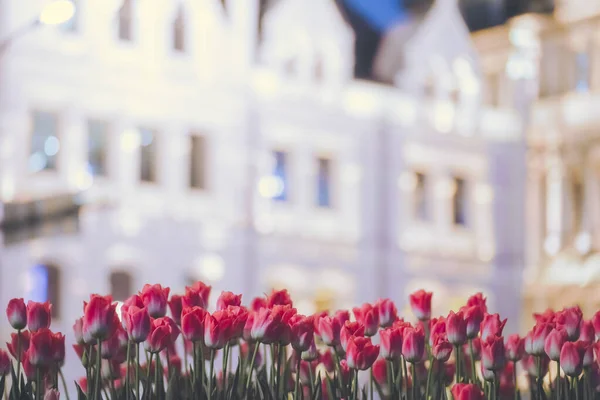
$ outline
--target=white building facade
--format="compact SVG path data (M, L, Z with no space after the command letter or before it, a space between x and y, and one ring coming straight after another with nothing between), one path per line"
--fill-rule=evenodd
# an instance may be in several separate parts
M0 301L6 303L12 296L54 300L57 311L53 328L68 332L89 293L113 293L119 300L149 282L159 282L179 292L193 279L211 282L214 291L229 290L251 297L285 285L305 313L324 307L344 307L388 296L404 307L408 293L420 288L436 290L434 302L440 313L457 306L475 291L485 291L494 310L514 319L518 316L525 251L525 145L521 116L510 109L514 104L488 105L482 100L487 90L480 59L454 0L438 0L405 44L383 58L402 61L393 86L353 80L353 34L332 0L281 0L265 14L262 41L257 36L258 1L230 0L223 9L219 1L113 0L100 2L78 0L75 21L57 29L41 28L18 39L0 58L0 193L5 217L21 203L75 193L83 204L73 228L16 241L6 233L0 257ZM0 38L34 17L41 0L0 0Z

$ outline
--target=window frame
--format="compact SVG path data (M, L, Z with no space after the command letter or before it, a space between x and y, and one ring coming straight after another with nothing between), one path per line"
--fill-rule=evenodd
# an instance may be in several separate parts
M161 130L158 128L151 128L149 124L140 124L135 127L139 135L139 148L138 146L139 158L137 180L140 185L150 185L152 186L160 184L160 147L158 144ZM154 161L152 165L152 171L153 179L149 180L143 178L143 156L144 152L143 149L149 147L143 145L143 131L151 131L153 135L152 145L154 149L153 153Z
M57 175L60 173L62 164L60 155L62 149L60 148L62 137L63 126L62 115L58 110L52 108L37 107L30 109L29 113L28 146L28 156L26 160L26 169L28 176L37 176L47 174ZM30 159L33 154L33 142L35 130L35 113L43 113L52 114L55 118L55 126L56 130L55 135L59 143L59 149L55 156L55 163L53 168L44 168L37 171L31 171L29 164Z
M90 124L93 122L100 122L105 124L106 128L104 140L104 155L102 173L98 174L90 174L96 179L110 178L111 174L110 166L111 164L110 160L111 140L113 126L113 122L109 119L95 116L88 116L86 119L86 125L87 143L86 152L87 156L86 160L89 167L90 165L90 160L91 150L90 145L91 135Z
M209 141L208 135L199 130L193 130L188 134L189 146L188 169L189 177L188 175L187 186L189 190L200 192L208 191L209 187L210 165L208 153ZM201 186L195 186L193 183L193 172L194 168L193 162L195 153L193 143L197 138L201 138L203 144L202 149L202 156L201 161L203 164L202 168L203 174Z
M314 206L320 210L331 210L335 208L337 203L336 188L336 181L335 176L336 167L334 159L330 154L319 153L313 158L316 163L316 169L313 183L315 188L313 200ZM320 204L320 160L324 160L328 162L328 204L324 205Z
M471 185L465 174L455 173L451 175L451 180L453 188L450 198L451 204L451 223L454 228L463 229L468 229L472 224L471 217L472 219L472 203L470 194L471 192ZM458 181L462 182L463 191L462 202L462 209L463 223L458 222L456 217L457 213L456 204L457 201L459 188Z
M135 23L136 9L136 0L122 0L120 7L118 7L116 14L116 30L115 34L117 42L124 44L128 43L130 44L136 42L136 27ZM128 35L127 37L122 36L121 24L124 17L126 13L130 14L127 16L129 24ZM124 10L127 5L130 10Z
M275 177L279 177L276 174L277 165L276 154L280 153L284 155L284 173L283 192L279 196L275 196L271 197L271 201L277 204L291 204L293 201L289 188L290 188L290 181L292 176L291 157L291 151L285 149L280 147L274 147L270 149L270 154L273 158L274 162L269 171L270 176Z
M432 174L422 169L414 169L412 173L415 179L415 186L412 195L412 199L411 216L414 221L421 223L431 223L433 219L432 206L431 199L432 195L431 184L431 180ZM420 215L418 200L419 176L424 176L424 181L423 191L424 199L424 207L425 213L424 217Z
M111 270L108 278L109 282L110 290L110 294L113 298L114 301L124 301L131 296L135 292L134 287L134 276L128 270L123 268L113 269ZM113 279L117 277L127 277L128 281L127 288L126 292L129 293L122 299L115 297L115 288L116 286Z

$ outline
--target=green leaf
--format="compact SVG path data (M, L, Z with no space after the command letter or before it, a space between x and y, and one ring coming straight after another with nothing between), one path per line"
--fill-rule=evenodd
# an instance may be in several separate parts
M78 400L87 400L87 396L86 395L81 388L77 382L75 382L75 385L77 389L78 396Z
M11 361L11 388L9 398L11 400L17 400L20 396L19 391L20 393L19 386L15 371L14 366Z
M377 392L378 393L380 398L382 399L386 398L385 397L383 393L383 390L380 384L374 379L373 378L373 382Z
M238 357L238 362L236 370L233 379L226 390L226 399L228 400L232 400L234 395L235 394L237 398L237 396L239 380L241 373L241 363Z
M311 399L313 400L317 400L321 399L322 383L321 374L319 371L317 378L316 384L313 392L311 395Z

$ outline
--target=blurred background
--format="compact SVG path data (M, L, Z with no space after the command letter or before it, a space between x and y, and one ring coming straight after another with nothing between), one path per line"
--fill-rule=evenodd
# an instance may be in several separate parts
M408 294L419 288L433 290L436 314L459 307L471 293L483 291L492 310L509 318L508 332L524 331L533 311L579 303L588 315L600 307L600 253L600 119L595 91L599 85L600 0L233 0L0 0L0 303L14 297L53 302L53 329L69 332L89 293L109 293L121 301L148 283L160 283L178 292L199 279L213 285L213 302L222 289L244 294L246 300L276 288L288 287L301 313L340 308L387 296L405 310ZM10 332L2 325L2 338Z

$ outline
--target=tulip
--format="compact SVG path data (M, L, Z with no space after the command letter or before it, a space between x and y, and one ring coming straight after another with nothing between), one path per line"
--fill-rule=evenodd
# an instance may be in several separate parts
M170 299L168 303L168 306L170 310L171 316L175 322L179 325L181 325L182 307L182 296L176 294L172 294Z
M184 309L189 307L190 308L196 306L206 309L208 308L208 302L210 294L212 287L205 285L203 282L199 281L190 287L186 287L184 296L182 298L182 306Z
M7 352L1 349L0 350L0 376L5 376L10 373L11 369L11 362L9 356Z
M83 393L87 393L88 391L88 384L86 376L78 379L77 384Z
M553 325L555 324L556 314L553 309L548 309L541 313L534 313L533 315L536 321L536 323L549 323Z
M112 304L112 296L101 296L93 294L90 298L90 301L85 308L83 326L84 337L87 335L94 339L103 340L111 336L116 328L117 322L118 320L116 316L116 304Z
M265 298L261 297L257 297L253 299L251 303L250 308L252 311L257 312L262 308L266 308L267 307L267 303Z
M32 381L37 378L36 377L36 371L40 370L41 368L42 367L37 367L31 363L30 359L31 360L30 352L28 349L28 351L24 353L24 356L21 361L22 366L25 377L29 380Z
M241 294L237 295L231 292L227 291L223 291L217 300L217 310L225 310L229 306L241 306L241 302L242 296Z
M544 354L538 357L526 354L522 357L521 363L523 367L530 376L534 378L544 377L548 372L549 365L550 359ZM539 359L541 372L542 373L538 374L537 359Z
M20 330L24 329L27 325L27 308L23 299L21 298L13 298L8 303L6 311L9 323L15 330Z
M274 289L271 294L267 297L266 304L267 308L272 308L276 305L287 306L287 305L292 306L292 301L290 296L287 290L283 289L278 291Z
M471 358L471 357L476 361L480 360L481 356L482 343L479 337L477 337L471 340L471 344L467 343L468 344L463 345L463 352L467 357Z
M232 340L237 340L243 336L244 328L249 315L248 311L245 307L241 306L235 306L229 305L226 309L233 321L232 324L232 333L231 331Z
M525 346L525 351L529 354L537 356L544 355L545 353L544 347L546 338L553 329L552 325L545 323L537 323L534 327L532 331L529 332L525 338L524 344Z
M206 346L212 349L221 349L228 343L231 338L231 336L233 321L229 314L226 311L222 310L218 311L211 315L207 313L205 317L204 326L204 342Z
M312 317L297 316L290 322L291 334L291 346L298 352L306 352L311 346L314 346L314 325Z
M130 340L136 343L140 343L146 340L150 331L151 320L146 307L140 308L136 306L131 306L126 314L124 315L125 319L125 329Z
M314 336L312 342L307 350L302 352L301 355L302 360L307 361L314 361L319 360L320 356L320 354L318 351L314 341Z
M505 349L506 347L506 356L508 360L515 362L520 361L524 354L524 341L518 334L514 334L509 336L506 342Z
M81 345L85 344L85 341L83 335L83 318L80 318L76 320L74 326L73 324L73 329L75 340L76 343Z
M448 341L452 344L456 346L462 345L466 342L467 338L466 333L466 323L461 312L457 313L451 311L446 320L446 330Z
M53 335L51 331L45 327L31 334L30 345L27 352L31 365L36 366L48 366L51 364L53 356Z
M454 400L484 400L484 395L478 386L474 384L457 383L452 387L451 392Z
M576 377L580 375L582 371L583 365L583 361L585 350L584 346L581 345L582 342L570 342L566 341L563 346L560 355L560 363L561 367L565 374L571 377Z
M600 311L597 311L592 318L592 325L593 325L596 336L596 339L600 339Z
M593 343L595 340L595 330L592 321L581 320L579 340L589 344Z
M425 290L419 290L409 296L410 305L413 313L417 318L422 321L426 321L430 319L431 315L431 302L433 293L424 291Z
M365 328L362 323L357 321L355 322L346 321L342 327L340 333L340 343L343 350L346 351L347 344L349 337L356 336L361 337L365 336Z
M62 333L58 332L52 334L52 358L53 362L60 366L64 365L65 355L65 337Z
M181 322L181 330L184 338L194 343L202 340L204 336L204 323L207 313L203 308L196 306L184 309L182 313Z
M380 347L381 355L384 359L392 361L394 360L398 360L402 354L403 336L403 329L399 328L392 327L380 331Z
M590 367L592 364L594 360L594 354L593 350L595 346L592 344L585 342L581 341L577 341L583 349L583 357L582 364L584 368Z
M440 335L446 337L446 320L443 316L438 318L434 318L430 320L430 326L429 343L432 347L434 343L437 336Z
M340 336L342 327L342 323L340 319L334 317L326 316L319 319L318 331L321 338L324 343L329 346L336 346L340 345Z
M483 308L479 305L474 305L476 306L471 306L464 309L464 318L466 322L466 333L468 339L473 339L479 335L480 327L484 317L484 313Z
M563 329L553 329L547 336L545 340L544 349L549 358L554 361L559 361L560 357L561 350L564 344L568 339L566 331Z
M324 367L327 372L332 373L335 369L335 362L334 358L333 353L334 350L328 348L321 352L320 355L319 360Z
M387 386L388 382L387 377L387 366L388 364L385 359L379 358L373 363L372 368L373 378L382 389L385 393L389 394L389 389Z
M166 287L164 288L159 284L152 285L146 284L141 291L140 296L145 306L147 307L149 315L153 318L160 318L166 316L170 288Z
M263 308L247 320L252 319L251 336L252 340L258 341L262 343L271 344L276 342L279 338L281 331L281 323L282 325L281 315L276 313L271 309L267 308Z
M420 362L423 358L425 346L425 340L424 333L421 329L415 328L408 328L404 330L404 335L402 349L402 353L407 362L414 363Z
M447 362L450 357L453 349L453 345L447 340L447 338L442 335L438 335L432 347L432 355L434 359L440 362Z
M51 312L52 306L49 302L41 303L30 301L27 304L27 320L29 329L31 332L35 332L41 329L49 328L51 323Z
M558 328L562 328L566 330L568 337L568 341L574 341L579 338L580 330L580 326L583 315L581 309L578 307L573 307L569 308L566 308L556 314L556 325Z
M379 323L380 327L385 328L390 327L393 323L398 318L397 313L397 309L394 303L389 299L380 299L376 304L377 309L378 307Z
M348 342L346 360L349 368L357 370L368 370L373 364L379 354L379 345L372 345L371 339L364 337L351 337Z
M365 336L372 336L376 334L379 326L379 310L377 306L373 306L370 304L366 303L361 307L357 307L353 308L353 312L357 321L363 325L364 327Z
M44 400L59 400L60 396L60 392L56 389L54 388L50 388L52 389L47 390L44 396Z
M482 343L481 361L484 368L488 370L495 371L499 371L504 367L506 359L505 358L505 352L504 341L503 337L501 337L490 335L486 341Z
M485 342L489 336L502 336L503 329L508 319L500 320L499 314L487 314L483 319L481 326L481 338L482 342Z
M485 381L492 382L496 379L496 372L492 370L486 369L482 363L480 366L481 373Z
M29 349L30 345L30 331L22 331L18 333L11 333L11 342L7 343L7 348L11 354L15 359L23 360L25 352ZM19 346L19 340L20 342L20 347L21 351L19 355L17 353Z
M466 307L467 306L468 307L477 306L481 308L484 314L486 314L488 310L487 309L486 299L481 292L478 292L470 297L467 301Z
M165 348L171 341L171 331L170 324L166 323L160 318L152 321L149 334L144 344L146 351L153 353L158 353Z

